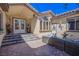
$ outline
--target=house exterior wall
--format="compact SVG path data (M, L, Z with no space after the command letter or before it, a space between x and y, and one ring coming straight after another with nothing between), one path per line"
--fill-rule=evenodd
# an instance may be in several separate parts
M57 33L63 34L68 29L66 28L66 24L68 24L66 23L66 18L59 18L59 19L54 19L54 22L52 23L52 26L53 26L53 24L56 24L56 27L57 28L56 31ZM58 27L61 26L61 28ZM62 29L61 29L62 28ZM52 32L53 32L53 31Z
M62 25L63 24L62 28L63 29L58 32L60 36L61 35L65 33L63 32L66 32L74 37L78 37L79 33L78 35L79 32L70 32L69 30L69 26L67 22L67 18L78 16L79 16L79 14L74 14L76 15L71 15L66 17L62 17L55 19L54 18L52 22L52 26L53 28L53 24L61 24ZM59 29L58 27L57 31ZM51 31L54 32L54 30ZM64 26L64 27L63 28L63 26Z
M28 7L23 4L11 4L10 3L9 8L7 15L8 15L7 18L8 16L8 21L7 22L9 25L9 22L12 28L13 29L13 20L16 19L22 19L26 21L26 25L29 24L32 28L31 24L33 20L34 22L34 18L33 15L37 15L35 12L31 11ZM31 29L32 34L33 32L33 30ZM15 8L16 8L16 9L15 10ZM13 30L12 30L12 31L13 31Z
M25 18L32 19L33 18L33 14L37 15L36 14L36 13L32 11L26 6L23 4L10 4L9 7L8 16L18 17L17 16L20 18ZM30 19L29 21L31 21ZM15 8L16 8L16 9L15 10Z
M28 7L23 4L10 4L9 6L9 10L7 14L8 16L7 15L8 20L7 23L11 23L10 24L13 29L12 25L13 27L12 22L13 24L13 18L18 18L26 20L26 24L30 24L31 26L31 33L36 34L34 35L40 36L44 35L48 33L49 34L51 32L40 32L40 22L39 17L35 12L31 11ZM35 15L35 17L32 16ZM16 9L15 10L15 8L16 8Z

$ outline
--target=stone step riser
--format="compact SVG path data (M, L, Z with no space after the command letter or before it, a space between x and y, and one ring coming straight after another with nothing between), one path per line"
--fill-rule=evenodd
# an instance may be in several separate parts
M21 37L19 36L4 36L7 37Z
M19 36L4 36L7 37L21 37Z
M7 37L9 38L5 38L2 40L8 40L12 39L10 40L15 39L23 39L21 37L15 38L17 37L11 38Z
M23 43L25 41L15 41L15 42L3 43L1 47L9 46L12 45L20 43Z
M2 47L7 46L15 44L24 42L24 41L20 35L6 35L3 39L1 48Z
M23 41L14 41L10 42L6 42L1 45L9 44L21 42L25 42Z
M10 42L17 41L21 41L23 39L12 39L8 40L3 40L2 44L3 43Z

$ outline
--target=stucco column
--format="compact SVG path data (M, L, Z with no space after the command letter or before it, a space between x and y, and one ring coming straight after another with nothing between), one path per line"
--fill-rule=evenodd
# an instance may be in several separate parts
M0 8L1 14L2 12L2 16L3 24L2 22L3 29L3 31L0 35L0 48L2 43L3 38L6 33L6 19L7 21L6 17L6 13Z
M39 34L40 25L40 21L38 16L37 18L33 19L31 25L32 28L31 29L33 34Z

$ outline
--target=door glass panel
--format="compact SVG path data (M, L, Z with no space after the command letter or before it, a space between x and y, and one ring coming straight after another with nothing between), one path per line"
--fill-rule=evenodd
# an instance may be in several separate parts
M17 29L21 28L19 26L19 20L15 20L15 29L19 30Z
M21 20L21 29L24 29L24 20Z

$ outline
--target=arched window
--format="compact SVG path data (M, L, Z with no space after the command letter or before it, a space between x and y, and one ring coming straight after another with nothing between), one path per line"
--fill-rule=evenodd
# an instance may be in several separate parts
M50 28L51 25L51 22L47 19L49 18L45 16L44 18L43 16L41 21L40 19L40 31L50 31L51 26Z

